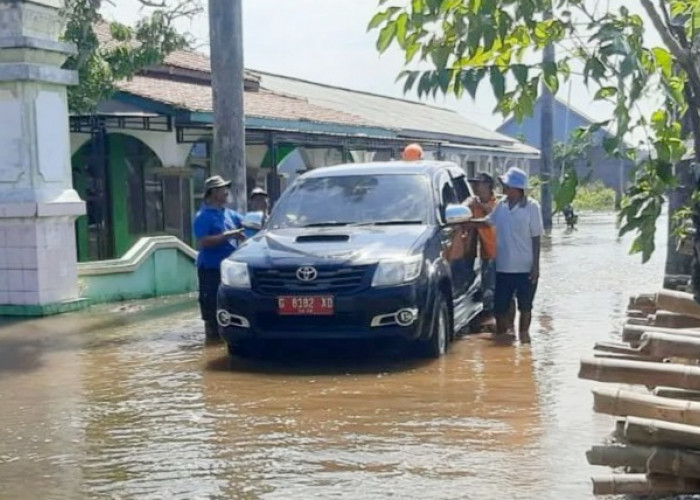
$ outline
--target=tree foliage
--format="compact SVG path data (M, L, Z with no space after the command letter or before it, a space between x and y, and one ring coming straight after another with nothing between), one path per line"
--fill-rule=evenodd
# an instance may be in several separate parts
M551 190L554 202L554 214L560 212L567 206L574 202L580 182L578 171L578 167L585 163L585 167L590 167L589 152L593 142L592 137L582 131L576 131L567 143L554 143L554 163L555 169L554 176L551 181Z
M405 90L416 89L419 95L447 93L475 98L479 85L486 81L498 101L497 111L520 120L531 114L543 86L556 93L562 83L569 79L573 68L580 72L585 83L595 90L595 99L612 103L614 111L610 120L594 124L581 132L582 139L605 127L612 132L602 142L609 155L633 159L637 165L634 184L622 204L620 233L637 232L630 251L641 254L644 262L653 254L656 225L668 189L676 186L674 167L686 153L685 139L694 138L696 157L700 153L698 107L700 100L700 73L695 63L700 47L700 0L639 0L652 25L624 5L628 2L610 2L610 10L596 10L599 2L580 0L379 0L380 10L370 22L369 28L378 30L377 47L381 53L396 44L404 52L406 65L418 64L419 68L402 71L399 78L405 80ZM542 63L538 54L549 44L559 44L564 41L573 46L554 63ZM642 131L650 148L647 154L626 147L625 138L638 131ZM641 99L650 93L662 96L662 104L648 116L638 112ZM645 42L644 32L654 30L660 34L663 44L651 46ZM683 117L689 126L682 127Z
M113 94L115 82L130 78L146 67L159 63L171 52L189 46L190 40L176 30L175 23L180 19L193 17L202 10L199 0L138 0L142 8L142 16L133 27L116 22L106 22L100 13L104 0L66 0L64 9L65 27L63 39L76 45L78 53L66 61L64 68L78 71L80 84L68 90L70 111L81 112L92 112L99 102L109 98ZM97 30L109 31L109 41L100 40Z

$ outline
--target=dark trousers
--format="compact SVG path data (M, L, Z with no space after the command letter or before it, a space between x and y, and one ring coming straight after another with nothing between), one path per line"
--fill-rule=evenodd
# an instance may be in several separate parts
M218 289L221 281L220 268L212 269L198 268L199 294L199 300L201 315L202 319L209 325L215 327L217 323L216 315L217 311L217 297Z
M533 307L533 303L537 289L537 283L532 283L529 273L496 273L495 292L495 299L494 303L496 315L505 315L509 311L511 302L514 296L517 300L517 304L519 312L531 312Z
M491 259L482 260L481 264L482 294L483 307L484 313L493 315L495 306L496 273L495 261Z

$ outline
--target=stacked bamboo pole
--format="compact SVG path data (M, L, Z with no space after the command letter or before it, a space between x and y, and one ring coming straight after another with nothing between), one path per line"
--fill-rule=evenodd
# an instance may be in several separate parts
M587 454L589 464L611 467L615 473L592 478L594 495L675 495L700 493L700 307L690 294L666 290L653 295L646 294L630 298L627 322L622 329L622 342L603 342L595 345L594 357L582 359L579 378L622 385L597 387L593 389L594 411L618 418L610 445L592 447Z

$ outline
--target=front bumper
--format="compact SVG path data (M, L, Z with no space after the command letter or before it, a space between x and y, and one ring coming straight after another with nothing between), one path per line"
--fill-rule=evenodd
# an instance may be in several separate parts
M245 339L367 339L385 337L402 337L408 339L417 339L424 330L425 321L429 321L427 287L415 284L394 287L366 289L356 294L334 296L334 314L330 316L285 316L277 314L277 297L258 294L252 290L233 289L224 285L218 289L218 314L221 336L229 343Z

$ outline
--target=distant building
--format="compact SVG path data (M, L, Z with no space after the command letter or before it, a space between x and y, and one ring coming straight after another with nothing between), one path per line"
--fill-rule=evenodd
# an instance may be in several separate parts
M602 143L608 133L605 129L601 129L593 135L593 142L588 152L587 159L580 162L577 168L577 173L581 176L591 173L591 180L599 180L619 194L625 190L629 182L629 175L634 165L632 161L615 159L609 156L603 148ZM577 128L589 126L597 122L556 97L554 101L553 126L555 143L568 143L571 139L571 135ZM541 144L541 116L542 110L541 99L535 103L533 115L519 123L513 118L506 121L498 128L498 132L523 141L528 145L539 148ZM541 167L541 159L531 161L531 174L539 174Z

